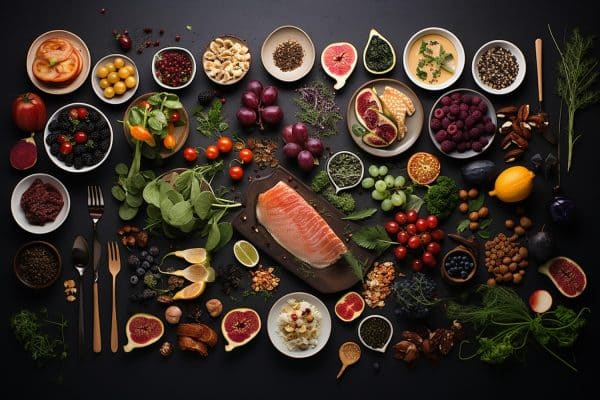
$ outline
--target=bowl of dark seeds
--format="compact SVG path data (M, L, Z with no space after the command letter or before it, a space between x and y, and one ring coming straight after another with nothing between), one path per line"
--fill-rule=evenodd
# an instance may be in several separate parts
M16 276L25 286L35 289L40 289L49 287L57 280L61 272L61 257L59 252L55 246L45 241L32 241L23 245L14 256L13 265Z
M526 62L523 54L517 46L510 42L502 40L495 40L487 43L480 47L473 58L472 67L473 78L479 87L490 94L501 95L510 93L517 89L524 80L526 69Z

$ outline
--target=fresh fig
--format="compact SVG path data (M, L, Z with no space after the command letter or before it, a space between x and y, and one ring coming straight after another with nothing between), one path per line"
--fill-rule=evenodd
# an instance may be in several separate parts
M261 328L261 322L260 317L255 310L248 308L237 308L228 312L223 318L221 326L221 330L227 342L224 350L228 352L249 342L257 335Z
M32 133L32 136L20 140L13 145L10 151L10 163L12 167L18 170L25 170L33 167L37 161L37 147Z
M383 107L381 102L374 89L370 88L363 89L357 94L355 102L355 115L358 120L364 127L368 127L366 122L363 117L367 110L371 109L375 109L376 111L383 112Z
M126 325L126 334L129 342L123 347L124 352L129 352L136 348L146 347L158 341L164 335L164 325L160 319L150 314L138 313L130 317Z
M583 270L576 262L569 258L560 256L551 259L538 269L539 272L548 276L560 292L565 296L571 298L579 296L585 289L587 285L587 278Z
M551 258L555 254L556 250L556 244L552 234L546 231L540 231L529 237L528 241L528 245L529 255L539 262L544 262Z
M353 71L357 63L358 55L356 48L351 44L347 42L339 42L337 43L332 43L325 47L321 55L321 63L323 68L328 75L336 80L334 87L334 89L339 90L345 85L346 81Z
M363 142L368 145L372 147L386 147L390 144L389 143L373 133L368 133L363 136L362 137Z
M351 291L342 296L335 305L335 308L334 308L336 316L345 322L349 322L354 320L361 315L365 308L365 303L363 299L358 292Z

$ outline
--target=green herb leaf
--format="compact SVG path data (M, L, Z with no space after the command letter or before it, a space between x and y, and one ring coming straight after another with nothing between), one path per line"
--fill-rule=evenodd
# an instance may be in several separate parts
M198 178L194 175L192 178L191 183L190 196L190 200L193 204L201 192L200 185Z
M133 208L139 208L143 203L143 197L140 195L136 195L130 194L128 193L125 198L126 203Z
M120 205L118 213L120 218L125 221L128 221L133 219L137 215L138 209L139 208L132 207L128 204L125 202Z
M414 209L418 212L421 208L424 203L424 202L422 198L414 194L410 194L407 198L407 203L406 201L405 209L408 210ZM407 192L405 189L405 193ZM411 189L413 188L408 188Z
M213 223L208 225L210 225L208 236L205 246L205 247L208 252L213 251L219 245L220 241L220 230L218 226L218 224Z
M177 204L184 201L183 195L173 189L171 189L166 192L166 198L170 200L173 204Z
M219 245L214 249L217 250L223 247L230 241L233 236L233 231L232 224L229 222L221 222L216 226L218 226L220 233Z
M183 108L183 104L180 101L176 100L167 100L164 102L164 106L169 109L176 110L181 109ZM165 123L167 122L165 117Z
M195 213L200 219L205 220L208 218L212 205L215 200L215 196L211 192L207 191L203 191L194 199L192 204L194 208Z
M477 233L478 236L483 239L487 239L491 238L491 233L488 231L479 229Z
M122 163L118 163L115 167L115 172L118 174L116 175L125 176L127 175L129 171L129 167L126 164Z
M457 229L456 227L457 232L461 233L465 231L468 227L471 221L469 219L465 219L458 224Z
M364 267L362 263L349 251L347 251L343 256L344 260L346 261L353 272L361 281L362 282L364 282Z
M322 81L317 81L296 90L298 96L293 99L299 110L296 114L296 118L312 126L315 134L321 137L325 137L337 134L337 123L343 119L343 116L335 101L335 93L328 84Z
M133 186L136 190L136 192L140 192L145 188L146 184L146 183L145 179L141 173L137 173L130 178Z
M484 195L483 191L481 191L478 196L477 198L469 200L468 205L469 205L468 212L479 211L477 210L481 209L484 203Z
M174 226L179 227L183 226L189 223L193 218L193 209L191 204L187 201L182 201L173 205L168 212L169 216L170 224Z
M146 185L143 191L143 198L145 202L158 208L160 207L160 186L161 186L159 181L152 181Z
M359 124L356 124L356 123L352 125L352 132L355 136L360 137L364 136L366 132L366 129Z
M366 209L358 210L342 218L344 220L360 220L365 219L373 215L377 212L377 208L368 208Z
M128 121L130 125L134 126L143 124L144 115L142 111L136 107L135 107L130 110L128 118Z
M174 186L177 191L182 194L184 199L189 199L191 194L191 190L192 180L195 180L195 173L191 170L187 170L178 175L175 181L175 185Z
M479 228L480 230L484 230L489 227L492 222L492 219L488 218L481 221Z
M161 215L160 208L151 204L149 204L146 210L147 216L152 219L156 219L161 218Z
M228 123L223 119L222 112L222 105L219 99L215 99L210 108L206 111L202 111L201 107L194 113L198 124L197 131L207 137L211 137L213 132L221 132L228 129Z
M383 226L379 225L375 226L362 228L352 234L352 240L361 247L371 250L375 250L379 253L381 253L387 249L391 244L388 235Z
M116 185L111 188L111 192L114 198L119 201L124 201L126 196L126 194L124 190L119 186Z
M155 134L159 133L164 127L159 120L154 117L149 117L147 121L147 124L151 131Z

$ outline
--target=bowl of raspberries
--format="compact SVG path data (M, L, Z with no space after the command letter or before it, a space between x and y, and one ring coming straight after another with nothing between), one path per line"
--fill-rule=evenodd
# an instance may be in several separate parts
M497 123L495 111L491 102L482 94L474 90L462 88L444 93L434 104L429 115L429 132L434 145L444 154L456 159L465 159L477 156L489 148L495 136Z
M98 108L86 103L73 103L64 106L57 110L49 119L44 132L44 145L50 160L60 168L70 172L81 173L93 170L105 161L112 147L113 139L113 131L110 123L107 118Z

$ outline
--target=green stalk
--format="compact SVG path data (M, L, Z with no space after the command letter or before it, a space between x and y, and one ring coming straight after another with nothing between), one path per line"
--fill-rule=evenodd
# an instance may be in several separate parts
M571 167L572 161L573 148L575 143L574 134L574 128L575 110L573 107L569 107L568 112L568 125L567 130L568 138L568 148L567 152L568 156L567 163L567 172L569 172Z

